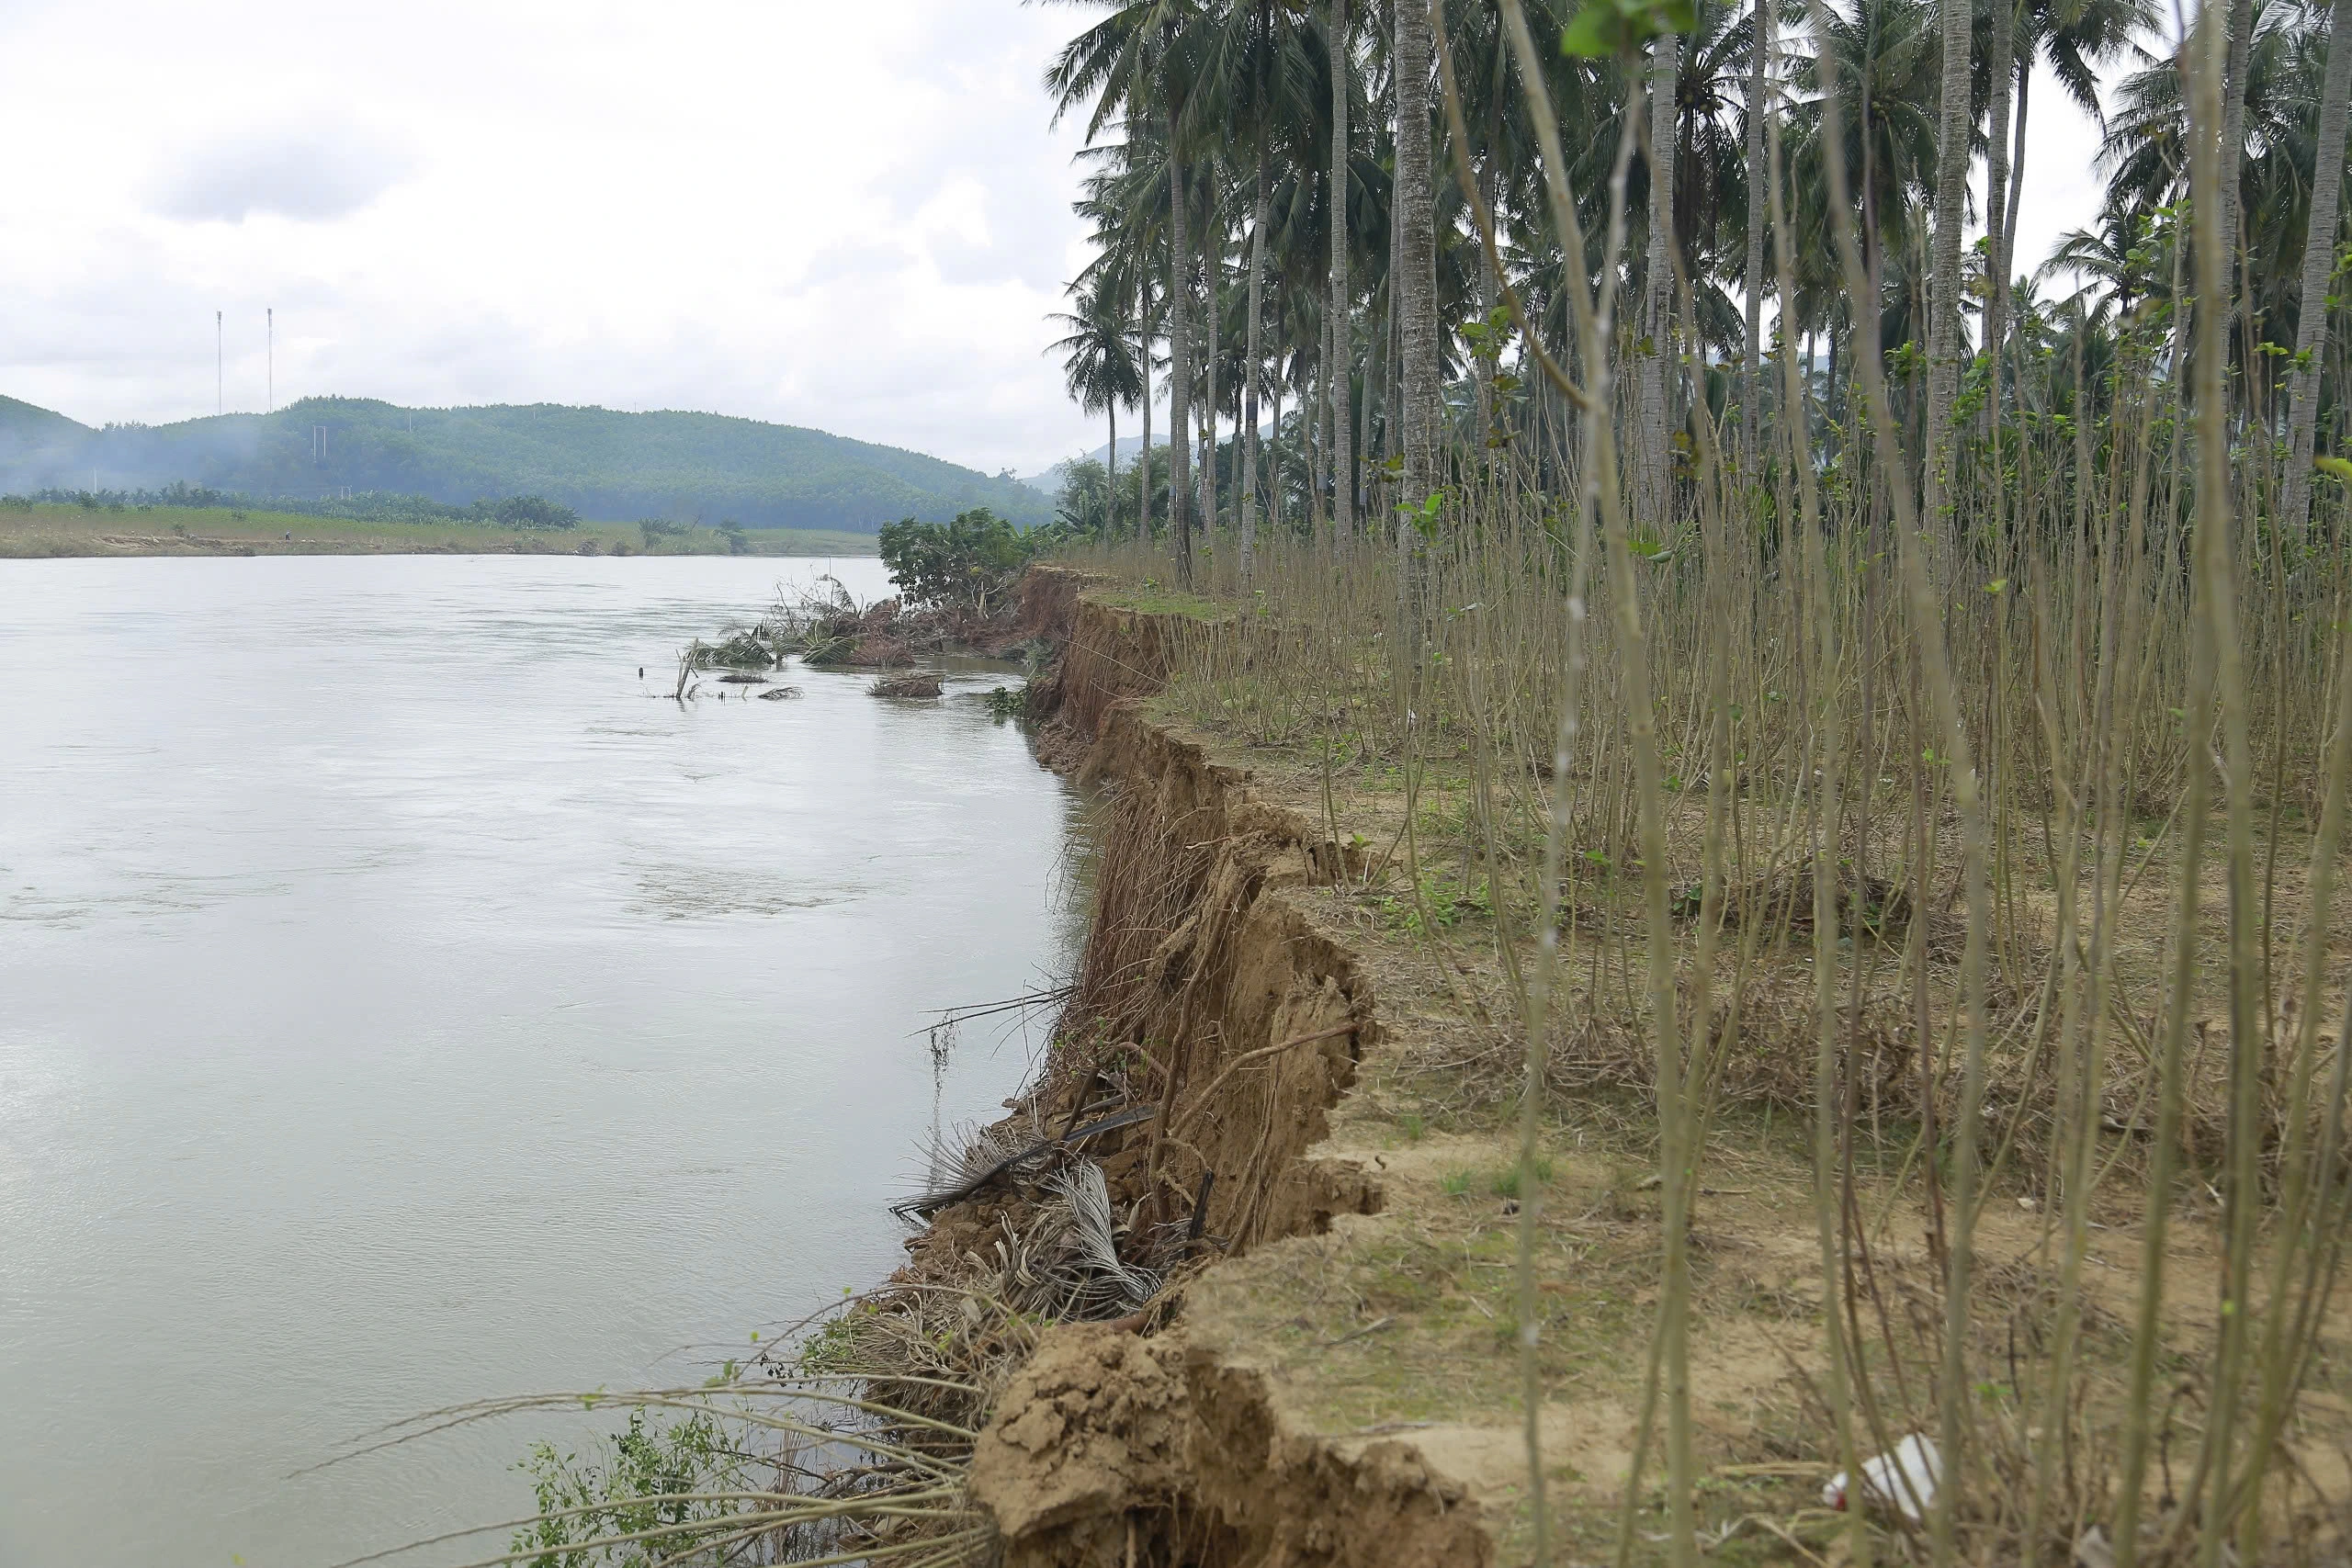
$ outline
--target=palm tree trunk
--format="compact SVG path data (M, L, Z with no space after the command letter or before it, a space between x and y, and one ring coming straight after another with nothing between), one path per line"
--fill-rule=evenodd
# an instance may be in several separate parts
M1393 214L1398 228L1397 276L1391 281L1397 293L1405 467L1402 502L1419 508L1437 487L1440 375L1436 293L1432 159L1429 92L1433 53L1430 14L1422 0L1395 0L1394 40L1397 128ZM1412 534L1400 521L1397 537L1400 558L1408 558ZM1400 571L1399 593L1408 590L1409 572Z
M1331 338L1331 314L1327 306L1320 313L1314 389L1313 432L1310 447L1311 456L1312 509L1316 528L1320 532L1329 517L1327 486L1328 457L1330 451L1330 425L1332 404L1330 389Z
M1106 457L1106 477L1105 489L1106 511L1103 522L1102 536L1106 543L1115 536L1115 511L1118 495L1115 472L1117 443L1116 425L1116 396L1107 400L1109 441Z
M1212 404L1201 423L1198 479L1202 493L1202 531L1204 541L1214 551L1214 532L1217 520L1217 508L1214 478L1217 457L1217 450L1215 428L1216 412Z
M2011 200L2008 143L2012 85L2017 75L2013 59L2013 7L2010 0L1993 0L1988 70L1993 93L1988 140L1987 231L1990 241L1990 282L1984 328L1984 344L1989 356L1990 389L1984 414L1988 426L1998 420L2001 409L2002 365L2010 272L2006 239L2009 230L2008 206Z
M1928 290L1928 357L1923 442L1924 517L1931 527L1943 513L1951 467L1951 413L1959 383L1960 322L1960 282L1963 211L1971 158L1971 6L1963 0L1941 0L1941 78L1932 255ZM1996 9L2007 0L1995 0Z
M1262 134L1258 146L1246 297L1245 369L1241 391L1243 436L1240 517L1241 571L1246 585L1253 571L1258 513L1258 483L1260 455L1258 386L1261 376L1261 324L1266 234L1269 209L1266 150Z
M1359 481L1362 465L1368 459L1371 449L1370 434L1374 376L1372 355L1371 329L1367 327L1366 356L1363 364L1363 389L1355 402L1355 419L1351 451L1356 466L1351 469L1351 492L1353 504L1359 508L1369 505L1369 485Z
M1330 0L1329 49L1331 81L1331 111L1329 318L1333 355L1326 375L1331 392L1333 434L1332 452L1334 535L1343 542L1353 535L1354 524L1350 361L1352 348L1348 266L1350 172L1348 112L1350 78L1346 0Z
M1668 404L1676 158L1679 139L1677 92L1679 35L1665 31L1654 41L1649 87L1648 206L1649 226L1643 324L1651 344L1639 386L1641 429L1640 493L1635 502L1642 518L1667 532L1668 496L1669 409Z
M1745 137L1747 182L1747 216L1744 281L1746 321L1740 391L1743 457L1752 468L1760 454L1761 343L1764 277L1764 236L1767 215L1764 124L1771 109L1767 67L1773 38L1771 0L1754 0Z
M2251 36L2254 29L2254 0L2233 0L2227 20L2230 29L2226 60L2225 101L2220 175L2221 276L2224 282L2227 308L2222 321L2225 341L2236 319L2238 291L2235 283L2239 233L2240 182Z
M1493 379L1498 360L1482 353L1472 359L1475 396L1475 440L1487 465L1491 467L1494 449L1488 446L1493 416ZM1480 265L1476 270L1480 322L1491 325L1498 302L1493 270ZM1495 182L1495 159L1490 156L1483 161L1477 175L1478 199L1489 213L1496 210Z
M1381 325L1381 462L1404 454L1404 412L1396 398L1404 383L1404 337L1397 330L1397 280L1404 276L1404 264L1398 259L1404 253L1404 229L1393 204L1387 213L1387 278L1380 288L1387 297L1387 310Z
M2015 175L2018 189L2010 193L2001 245L2006 273L2013 265L2017 234L2018 216L2022 205L2021 199L2029 101L2033 56L2030 53L2018 59L2015 67L2016 87L2016 114L2009 168Z
M1283 377L1278 373L1270 378L1272 439L1270 446L1271 461L1268 477L1268 513L1270 525L1279 530L1284 522L1283 496L1284 489L1281 459L1283 446L1283 406L1285 383Z
M1178 547L1181 579L1187 587L1192 581L1191 496L1191 453L1189 446L1189 396L1191 386L1191 288L1187 225L1187 203L1178 134L1178 108L1172 101L1167 111L1168 162L1170 188L1170 524Z
M1152 336L1148 316L1148 287L1138 284L1138 311L1141 333L1141 448L1136 472L1138 493L1138 542L1148 547L1151 540L1150 468L1152 397L1150 391L1151 349Z
M2338 226L2339 204L2346 158L2347 90L2352 87L2352 0L2335 0L2332 9L2313 182L2302 265L2295 357L2290 363L2290 450L2282 500L2284 527L2300 536L2308 520L2309 478L2312 464L2320 363L2325 356L2327 335L2327 289Z
M1219 298L1222 270L1224 234L1217 221L1216 204L1217 174L1214 160L1205 164L1208 209L1205 217L1202 258L1205 306L1204 342L1204 386L1205 404L1201 421L1204 455L1200 479L1202 525L1204 538L1213 539L1218 524L1217 475L1217 429L1220 407L1217 380L1221 316Z

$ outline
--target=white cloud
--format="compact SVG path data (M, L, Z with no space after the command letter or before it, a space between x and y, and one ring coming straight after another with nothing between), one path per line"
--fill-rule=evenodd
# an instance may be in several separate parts
M240 221L256 213L311 220L342 218L369 204L410 170L413 162L394 141L362 127L323 118L248 129L182 151L154 183L153 209L171 219Z
M95 421L180 418L214 408L213 310L226 311L227 403L258 409L266 397L263 310L277 310L276 397L330 391L420 403L548 400L714 409L926 450L989 469L1035 469L1086 446L1092 434L1042 353L1076 248L1074 133L1051 129L1039 73L1080 19L1067 9L958 0L848 6L811 0L690 0L656 8L616 3L232 0L201 8L142 0L100 7L36 0L0 8L0 51L42 65L0 100L0 136L44 152L21 164L0 215L0 288L18 308L0 314L0 390Z

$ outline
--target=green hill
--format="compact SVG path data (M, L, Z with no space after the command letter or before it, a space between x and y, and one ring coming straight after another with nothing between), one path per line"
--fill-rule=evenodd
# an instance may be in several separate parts
M153 426L131 424L93 429L36 406L0 397L0 489L15 494L47 489L157 490L175 481L254 496L317 498L351 491L405 492L460 505L486 497L539 494L596 519L670 518L674 520L867 532L907 515L935 522L980 505L1024 526L1050 520L1051 502L1030 487L914 453L807 429L713 414L674 412L636 412L549 404L412 410L374 400L311 397L268 415L232 414Z

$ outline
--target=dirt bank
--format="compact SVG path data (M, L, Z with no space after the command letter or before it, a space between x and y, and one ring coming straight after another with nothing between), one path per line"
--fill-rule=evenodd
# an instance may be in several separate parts
M1258 790L1249 772L1211 759L1202 743L1147 716L1140 703L1161 679L1161 616L1086 594L1074 574L1041 569L1027 581L1022 626L1059 650L1032 695L1042 755L1098 783L1112 799L1097 866L1094 921L1056 1052L1023 1114L1062 1126L1106 1097L1157 1104L1158 1116L1096 1144L1114 1201L1139 1228L1183 1226L1200 1260L1145 1324L1075 1325L1052 1331L1007 1391L975 1458L973 1490L1001 1523L1011 1563L1483 1563L1495 1552L1478 1500L1481 1468L1434 1463L1419 1433L1321 1433L1289 1407L1281 1376L1193 1310L1240 1260L1383 1208L1384 1183L1366 1158L1329 1148L1331 1116L1384 1037L1374 981L1321 906L1348 854L1306 810ZM949 1208L914 1245L918 1267L986 1249L1006 1216L987 1199Z

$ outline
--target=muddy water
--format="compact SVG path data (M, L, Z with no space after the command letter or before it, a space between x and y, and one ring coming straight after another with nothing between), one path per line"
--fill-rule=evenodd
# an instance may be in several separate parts
M960 682L939 705L879 703L858 677L795 672L800 701L664 701L676 644L766 602L780 571L774 560L344 558L0 562L0 1564L312 1564L526 1510L528 1490L508 1467L534 1438L589 1438L560 1417L468 1431L300 1475L378 1423L481 1394L692 1381L751 1333L880 1277L901 1254L885 1208L910 1176L924 1127L991 1111L1023 1076L1029 1042L971 1026L938 1073L922 1033L926 1010L1018 994L1057 968L1069 936L1063 857L1075 804L973 694L1003 676ZM877 562L836 568L865 595L882 588Z

